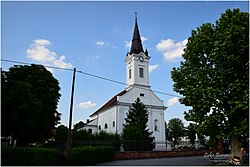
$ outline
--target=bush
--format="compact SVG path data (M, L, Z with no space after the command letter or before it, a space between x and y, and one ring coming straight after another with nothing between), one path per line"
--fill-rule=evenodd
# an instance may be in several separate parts
M1 165L6 166L4 165L13 166L48 166L59 165L60 161L59 152L55 149L40 148L34 147L30 148L26 147L19 147L15 148L11 147L5 147L1 149Z
M155 146L155 144L152 137L145 135L145 132L138 127L139 126L133 125L129 125L123 129L123 132L121 136L122 141L121 141L123 149L126 151L152 151Z
M95 164L107 161L109 161L113 160L115 151L113 147L103 146L93 147L87 146L85 147L78 147L70 149L68 155L68 159L69 165L95 165Z
M101 146L105 145L108 146L114 146L116 151L120 151L121 142L120 135L116 133L109 133L104 131L100 131L99 133L92 134L85 130L82 130L78 131L73 131L73 135L72 136L73 140L72 147L93 146Z

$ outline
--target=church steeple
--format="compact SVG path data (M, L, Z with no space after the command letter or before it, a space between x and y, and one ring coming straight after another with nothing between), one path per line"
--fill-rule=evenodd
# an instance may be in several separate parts
M131 47L130 54L134 53L137 54L141 52L143 52L142 42L141 40L139 31L137 21L137 16L135 19L135 23L134 30L133 34Z
M149 61L150 57L146 48L145 53L142 46L142 42L141 40L137 22L137 18L135 18L135 23L134 30L133 34L132 41L131 49L129 53L127 53L125 61L126 63L126 78L127 90L135 86L141 86L139 87L149 88L149 70L148 65L149 67Z

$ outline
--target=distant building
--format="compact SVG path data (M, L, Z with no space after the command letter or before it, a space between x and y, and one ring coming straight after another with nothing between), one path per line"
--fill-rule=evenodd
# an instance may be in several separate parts
M191 147L192 145L189 138L187 137L189 136L183 136L185 137L180 137L180 140L178 146L183 147L188 146L186 147Z
M125 124L126 113L128 112L129 108L135 100L139 97L144 104L147 108L149 112L148 121L148 125L149 131L152 131L155 138L156 144L156 150L166 150L165 139L165 127L164 112L166 108L163 103L163 100L159 99L150 88L149 83L149 61L150 57L148 54L147 48L144 52L142 44L138 27L137 19L136 17L132 41L131 50L127 53L125 58L126 68L126 88L114 96L106 103L91 115L90 114L91 120L80 129L85 129L92 132L98 132L102 130L109 132L121 134L123 130L123 124ZM161 142L163 144L157 144L157 142Z

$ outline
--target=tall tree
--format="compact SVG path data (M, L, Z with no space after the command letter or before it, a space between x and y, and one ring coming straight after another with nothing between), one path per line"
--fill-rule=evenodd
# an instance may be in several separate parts
M189 38L183 56L184 60L178 68L173 68L171 73L174 84L173 86L175 91L183 95L180 101L181 103L192 107L189 111L185 112L185 119L192 121L197 122L201 131L206 135L219 138L231 136L232 140L232 155L240 156L240 137L248 137L249 125L249 38L249 14L246 12L242 12L238 9L228 10L217 20L215 25L208 23L203 25L192 31L192 35Z
M195 143L196 135L196 133L199 140L201 145L204 145L205 143L205 138L203 134L197 129L198 127L196 124L192 123L190 123L187 128L187 132L186 130L187 135L190 140L190 143L194 145Z
M175 146L178 142L180 137L186 136L185 135L185 130L184 125L181 119L177 118L173 118L169 120L168 124L168 128L171 134L174 139L174 144Z
M129 109L129 110L127 114L127 118L125 118L126 123L124 126L123 132L121 136L122 142L123 142L123 146L125 150L134 150L132 149L141 150L152 150L154 147L154 137L151 136L152 134L147 127L148 117L148 111L144 104L141 102L139 98L136 99L136 100ZM131 141L134 145L130 143L129 144L127 143ZM138 143L134 142L138 140Z
M1 91L2 93L2 135L11 136L18 141L17 145L22 145L31 142L37 142L42 141L51 137L52 135L52 131L59 122L61 114L57 110L57 106L60 96L59 89L60 91L59 83L46 68L40 65L23 66L15 65L8 70L10 71L1 71L2 83Z
M187 128L187 135L189 139L191 144L194 145L195 143L196 136L197 130L196 131L197 125L193 123L190 123Z

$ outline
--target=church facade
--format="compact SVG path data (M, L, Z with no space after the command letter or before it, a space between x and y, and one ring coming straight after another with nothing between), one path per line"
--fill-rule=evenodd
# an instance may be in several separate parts
M167 109L164 105L162 100L158 98L150 88L149 81L149 63L150 57L147 50L143 50L142 42L140 36L137 20L136 17L130 52L128 52L125 58L126 70L126 88L114 96L106 103L96 111L90 115L91 119L82 129L85 129L93 133L95 133L103 130L108 132L121 134L123 130L123 124L125 124L126 113L128 112L129 108L135 100L139 97L146 107L148 111L148 128L149 130L155 138L156 146L156 150L166 150L165 140L166 141L165 132L165 128L164 111Z

